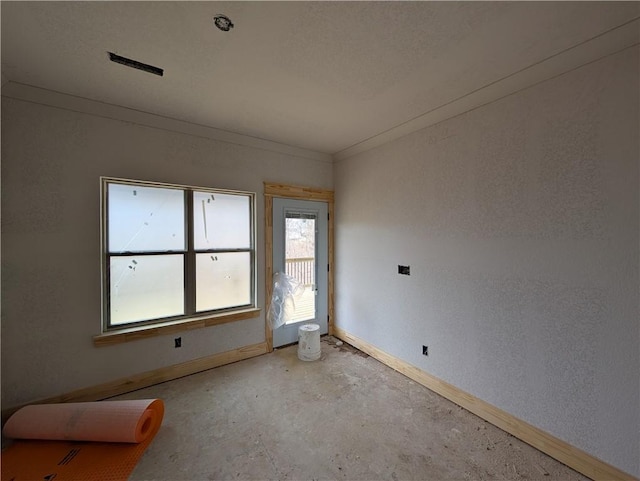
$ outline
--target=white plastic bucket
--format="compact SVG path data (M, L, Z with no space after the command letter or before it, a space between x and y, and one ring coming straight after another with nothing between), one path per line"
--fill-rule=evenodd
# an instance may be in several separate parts
M303 361L314 361L320 359L321 355L320 338L320 326L317 324L306 324L299 327L298 332L298 358Z

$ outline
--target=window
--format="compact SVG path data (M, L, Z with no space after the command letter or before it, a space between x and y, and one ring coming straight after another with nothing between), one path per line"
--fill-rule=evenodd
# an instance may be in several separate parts
M105 330L194 318L255 307L254 194L213 189L103 178L103 317Z

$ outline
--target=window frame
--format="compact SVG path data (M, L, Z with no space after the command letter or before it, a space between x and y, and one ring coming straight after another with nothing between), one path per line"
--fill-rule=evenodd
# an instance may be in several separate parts
M101 181L101 217L100 221L101 231L101 301L102 333L106 335L122 332L127 334L148 330L157 330L165 325L173 333L184 324L185 328L202 327L253 317L260 314L257 308L257 293L256 212L256 194L252 192L188 185L126 179L102 176ZM150 188L176 189L182 191L184 204L184 222L185 250L160 251L109 252L109 217L108 188L109 184L129 185ZM111 324L110 261L112 257L123 257L132 255L141 256L170 255L181 255L183 259L183 300L184 314L117 324ZM193 192L244 196L248 198L249 208L249 248L210 249L195 249L194 232L194 210ZM250 299L248 304L204 311L196 312L196 255L203 253L233 253L235 252L248 252L250 257Z

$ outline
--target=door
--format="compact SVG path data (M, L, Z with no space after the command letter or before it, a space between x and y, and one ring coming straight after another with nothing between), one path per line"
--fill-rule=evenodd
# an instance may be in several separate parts
M304 289L293 300L291 317L288 322L273 331L273 346L277 347L298 342L298 329L302 324L313 323L320 325L320 334L327 334L328 330L328 204L323 202L278 198L273 198L273 272L283 272L296 278Z

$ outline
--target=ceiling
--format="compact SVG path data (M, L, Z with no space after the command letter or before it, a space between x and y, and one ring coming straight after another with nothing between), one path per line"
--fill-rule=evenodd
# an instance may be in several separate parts
M147 2L1 2L1 58L3 82L25 84L192 123L337 156L422 126L504 95L570 69L638 41L639 2ZM109 61L108 51L165 69L162 78ZM213 17L217 14L227 15L235 25L228 33L214 27ZM632 28L623 41L615 40L625 28Z

